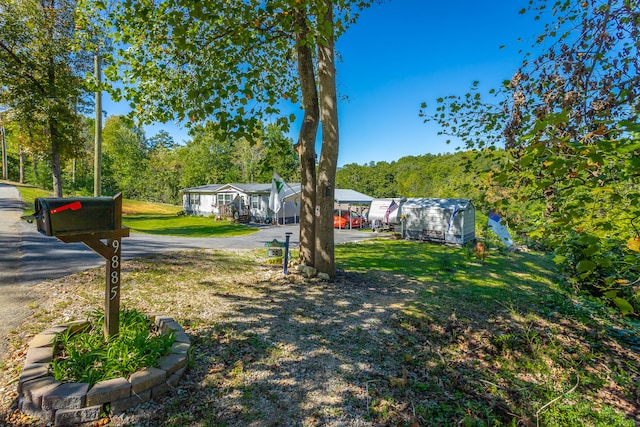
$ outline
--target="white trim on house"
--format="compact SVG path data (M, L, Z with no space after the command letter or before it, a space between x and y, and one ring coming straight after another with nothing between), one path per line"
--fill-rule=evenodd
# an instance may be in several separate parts
M220 216L220 204L233 204L241 214L249 214L251 222L271 223L275 218L279 224L288 223L298 223L300 215L301 185L297 183L285 185L283 206L276 216L269 208L269 197L271 190L271 184L253 184L232 183L228 184L211 184L181 190L183 194L183 207L185 212L190 215L211 216ZM371 197L353 190L335 189L335 195L336 203L361 204L366 204L373 200Z

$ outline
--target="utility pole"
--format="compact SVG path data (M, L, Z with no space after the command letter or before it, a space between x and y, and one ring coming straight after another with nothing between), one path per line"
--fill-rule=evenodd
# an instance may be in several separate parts
M99 86L101 82L101 59L99 53L96 51L94 58L94 70L98 87L95 96L95 138L94 161L94 196L97 197L101 196L101 168L102 146L102 96L101 89Z

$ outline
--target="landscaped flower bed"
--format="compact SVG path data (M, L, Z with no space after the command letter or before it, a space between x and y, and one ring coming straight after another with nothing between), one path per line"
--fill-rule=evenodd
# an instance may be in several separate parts
M121 413L139 404L163 395L177 385L186 369L190 342L182 327L172 317L148 314L163 337L174 335L175 339L167 354L157 359L155 366L145 367L130 374L128 378L118 377L95 382L90 375L82 377L88 381L66 382L56 380L49 370L51 363L57 355L56 342L63 336L67 337L87 329L89 322L75 322L50 328L37 335L32 339L26 358L24 368L19 378L19 407L23 413L39 418L44 422L53 422L57 425L68 425L98 420L105 414L109 415Z

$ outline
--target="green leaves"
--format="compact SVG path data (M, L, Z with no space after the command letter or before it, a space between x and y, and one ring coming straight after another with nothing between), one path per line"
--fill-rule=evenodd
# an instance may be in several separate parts
M134 104L135 113L142 122L166 121L187 119L192 123L202 123L206 120L215 121L237 137L252 138L250 121L279 121L284 99L296 103L299 97L296 63L293 54L295 40L292 7L298 8L306 15L312 28L310 42L314 43L320 33L328 31L332 23L322 21L318 2L300 1L293 4L288 1L231 0L222 2L206 1L163 0L155 2L121 0L111 4L100 21L107 27L115 45L114 67L105 73L108 80L124 87L123 95ZM349 1L338 2L335 27L345 29L356 18L358 8L367 7L372 1ZM96 19L92 3L82 0L81 9L84 16Z
M596 263L588 259L584 259L580 261L579 261L576 266L576 272L581 273L581 277L584 278L591 274L596 269L597 265Z
M562 255L556 255L553 259L554 263L559 264L563 264L567 261L567 257Z
M625 299L618 296L619 290L613 290L603 293L604 297L610 299L618 308L623 315L633 314L635 312L633 306Z
M80 150L84 141L81 134L82 118L78 112L84 111L87 106L87 86L81 81L93 64L87 55L76 50L76 24L73 13L75 4L73 0L42 1L26 0L4 1L0 9L0 94L0 104L10 107L12 118L22 126L33 130L36 137L27 139L24 147L50 161L55 196L62 196L61 175L61 162L73 156Z
M192 121L202 121L210 117L221 123L225 122L230 131L246 133L242 119L262 116L264 105L273 106L295 86L290 69L290 61L275 59L284 56L287 46L268 32L261 33L252 25L258 9L252 9L252 2L186 2L167 0L156 3L153 8L144 2L118 2L109 13L107 22L121 33L114 41L125 44L117 58L116 69L124 71L118 74L111 72L105 74L113 82L120 81L126 88L125 94L136 106L146 105L136 113L145 122L172 120L176 118L188 118ZM265 79L265 74L276 75L275 79ZM250 98L254 106L245 109ZM228 120L230 112L234 120Z
M68 328L66 333L57 335L55 344L60 354L51 363L51 367L55 380L64 381L86 382L91 386L97 382L122 376L126 378L136 371L146 367L154 366L158 358L168 353L175 339L174 333L164 334L152 333L153 326L151 321L145 314L135 310L129 310L123 309L120 314L120 323L119 334L105 343L103 330L104 316L100 311L93 314L90 328L73 335Z

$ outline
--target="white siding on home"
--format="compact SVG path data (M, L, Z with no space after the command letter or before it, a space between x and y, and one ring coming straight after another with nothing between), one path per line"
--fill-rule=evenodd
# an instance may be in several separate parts
M215 203L215 195L211 194L201 193L186 193L183 198L183 206L186 212L190 214L197 215L203 215L207 216L213 214L213 206Z
M292 201L285 201L282 206L280 210L275 216L279 224L288 223L299 223L300 207L300 203ZM267 205L268 203L268 197L267 199ZM273 213L270 214L274 215Z
M252 221L260 223L270 222L269 220L271 219L273 214L269 211L268 204L269 196L262 194L255 194L251 195L250 202L250 214L252 218Z

